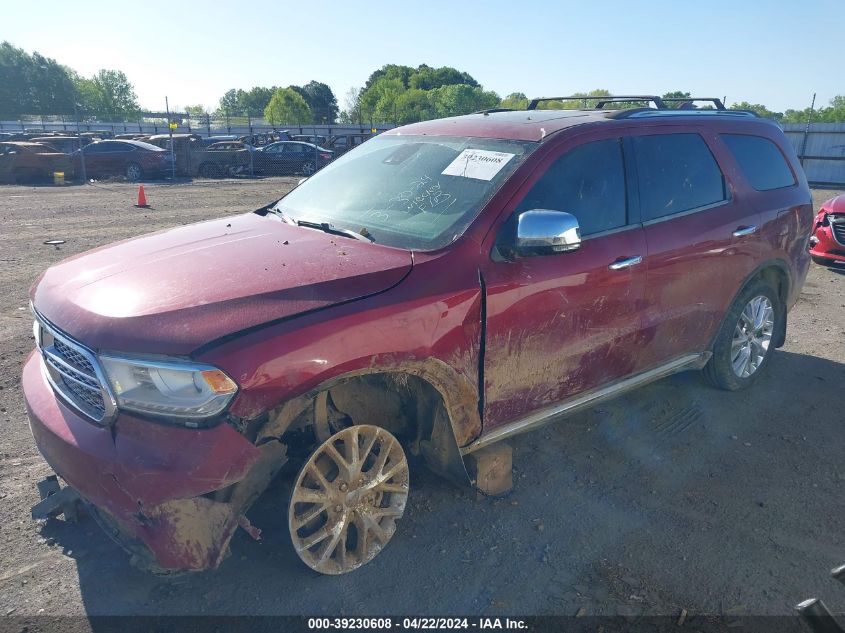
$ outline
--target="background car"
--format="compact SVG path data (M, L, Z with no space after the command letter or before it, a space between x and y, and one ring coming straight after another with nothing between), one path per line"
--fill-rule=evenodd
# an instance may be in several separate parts
M810 240L810 254L814 262L820 265L828 266L836 263L845 264L845 195L840 195L824 202L815 218L813 230Z
M63 172L68 176L72 176L72 165L68 156L47 145L29 142L1 142L0 147L0 182L11 183L20 183L51 179L54 172Z
M48 145L65 154L71 154L86 144L79 136L46 136L44 137L37 137L30 140L33 142Z
M279 139L282 140L290 140L310 143L319 145L325 148L328 140L326 136L319 135L303 134L299 134L297 135L291 135L289 139Z
M328 141L322 145L334 152L335 158L356 147L374 136L368 133L361 134L353 134L337 135L330 137Z
M334 156L332 151L309 143L293 141L280 141L258 149L253 156L255 171L263 173L276 174L300 174L308 176L330 163Z
M84 156L86 177L97 178L122 175L132 182L147 178L157 178L169 174L174 157L173 153L146 142L127 140L105 140L92 143L75 152L72 157L76 175L81 173L81 163Z
M208 178L234 175L249 169L251 159L250 154L256 150L242 141L225 141L212 144L204 149L197 150L193 153L192 162L194 169L191 175L197 175Z

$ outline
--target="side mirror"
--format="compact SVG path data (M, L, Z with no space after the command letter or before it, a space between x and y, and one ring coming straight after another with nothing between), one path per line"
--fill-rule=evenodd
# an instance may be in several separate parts
M566 212L540 209L536 209L520 213L517 223L516 241L513 251L517 257L523 257L554 254L576 250L580 247L581 241L578 220L571 214Z

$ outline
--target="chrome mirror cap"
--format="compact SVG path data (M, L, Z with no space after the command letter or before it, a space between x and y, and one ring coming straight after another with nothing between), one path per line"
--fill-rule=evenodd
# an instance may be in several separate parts
M518 218L516 242L514 251L516 255L521 257L561 253L575 250L580 247L581 241L579 226L577 218L571 214L566 212L542 209L535 209L521 213Z

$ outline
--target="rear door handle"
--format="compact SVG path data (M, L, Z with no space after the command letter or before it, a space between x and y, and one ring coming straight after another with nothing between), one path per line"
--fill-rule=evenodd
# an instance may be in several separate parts
M756 232L758 227L755 225L750 226L743 226L736 229L733 233L732 236L738 238L750 235Z
M628 257L630 258L619 259L610 264L608 267L611 270L619 270L634 266L642 262L642 256Z

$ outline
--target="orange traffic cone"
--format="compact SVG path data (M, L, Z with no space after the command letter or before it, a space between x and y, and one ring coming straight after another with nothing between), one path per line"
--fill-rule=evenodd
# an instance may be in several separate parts
M141 208L150 208L150 206L147 202L146 199L143 185L139 185L137 205L136 203L134 207Z

